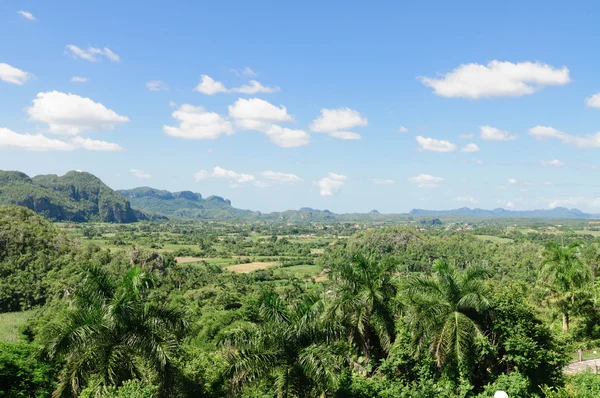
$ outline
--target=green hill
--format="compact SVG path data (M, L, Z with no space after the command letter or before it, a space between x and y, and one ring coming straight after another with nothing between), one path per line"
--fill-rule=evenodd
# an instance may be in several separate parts
M117 191L131 202L132 206L141 209L145 211L167 216L218 220L245 219L249 220L259 218L260 212L239 209L232 207L230 201L218 196L210 196L204 199L201 194L188 191L177 192L173 193L148 187L133 188L135 189Z
M107 186L98 178L90 173L71 171L62 176L52 175L42 175L31 178L23 173L15 171L0 171L0 205L16 205L26 207L47 218L57 221L74 221L78 222L91 221L124 223L133 222L147 218L143 213L132 209L128 200Z

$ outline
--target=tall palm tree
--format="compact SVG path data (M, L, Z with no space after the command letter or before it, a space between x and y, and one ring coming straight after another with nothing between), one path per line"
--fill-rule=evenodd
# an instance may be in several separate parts
M106 272L96 266L87 270L83 286L75 292L74 299L65 316L47 328L42 335L42 350L48 357L61 363L60 382L53 396L77 396L84 387L91 387L100 395L108 386L117 386L130 379L157 378L165 390L169 385L173 374L172 363L179 341L187 330L187 323L179 312L148 300L148 294L152 284L151 276L138 267L130 268L122 278L115 283Z
M273 380L278 397L313 397L334 390L344 359L334 351L336 338L341 334L339 327L323 320L321 316L324 303L313 296L308 296L302 301L293 305L288 305L272 292L264 292L260 300L259 311L261 322L254 325L246 325L232 331L224 339L223 343L226 349L225 357L229 365L229 372L234 390L255 382Z
M382 357L387 353L395 338L395 321L397 309L396 301L397 291L396 275L397 271L397 262L391 257L366 256L359 252L353 252L336 264L332 264L329 276L332 283L327 310L327 316L333 319L338 319L345 328L349 342L359 349L367 364L373 356Z
M489 302L486 296L484 283L490 274L482 267L471 267L462 272L458 272L444 260L438 260L433 263L434 276L411 276L406 279L402 290L408 306L407 318L413 335L412 340L417 354L428 348L440 368L451 362L460 366L466 364L473 356L477 338L484 336L477 321L478 316L483 315L489 307Z
M552 242L546 245L542 255L542 259L540 273L541 278L549 292L549 302L556 306L562 315L563 330L569 333L569 327L570 315L577 296L581 294L586 294L585 289L592 280L592 275L591 268L582 262L580 256L580 243L574 242L567 246L562 246Z

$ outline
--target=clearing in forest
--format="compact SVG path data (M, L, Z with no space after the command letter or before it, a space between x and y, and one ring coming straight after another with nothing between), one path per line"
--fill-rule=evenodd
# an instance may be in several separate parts
M227 270L239 273L248 273L256 270L265 269L270 267L276 265L276 262L253 262L249 263L238 264L234 265L225 267Z

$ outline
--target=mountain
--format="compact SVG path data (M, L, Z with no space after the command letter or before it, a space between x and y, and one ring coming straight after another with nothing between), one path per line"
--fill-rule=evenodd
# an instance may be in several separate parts
M592 214L584 213L578 209L570 209L562 207L558 207L547 210L528 210L524 211L506 210L502 208L498 208L491 210L486 210L477 208L473 209L465 207L459 209L447 210L433 210L413 209L408 213L413 216L453 216L476 217L517 218L578 218L583 219L599 217Z
M232 207L230 201L218 196L210 196L204 199L201 194L188 191L174 192L174 193L164 190L160 190L148 187L141 187L132 189L116 191L130 201L133 207L146 211L166 216L173 216L187 218L192 218L222 220L237 219L241 218L250 220L258 218L262 213L239 209Z
M125 223L134 222L148 217L142 213L132 209L128 200L107 186L98 178L90 173L71 171L62 176L52 175L41 175L31 178L25 174L17 171L0 171L0 205L17 205L26 207L47 218L57 221L73 221L78 222L91 221Z

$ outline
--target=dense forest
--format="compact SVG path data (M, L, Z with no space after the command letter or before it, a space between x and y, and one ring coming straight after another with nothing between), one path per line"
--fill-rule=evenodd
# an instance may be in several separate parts
M597 275L600 262L600 244L593 224L541 223L526 226L485 221L475 224L424 219L411 226L390 226L377 224L244 222L172 220L146 221L130 224L80 223L52 223L24 207L2 206L0 216L0 396L15 397L318 397L491 397L500 389L512 397L598 397L600 381L593 372L565 374L568 363L577 359L578 349L591 358L600 341Z

